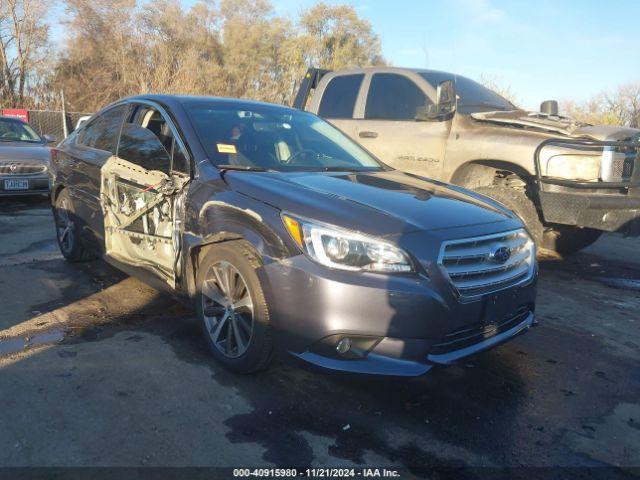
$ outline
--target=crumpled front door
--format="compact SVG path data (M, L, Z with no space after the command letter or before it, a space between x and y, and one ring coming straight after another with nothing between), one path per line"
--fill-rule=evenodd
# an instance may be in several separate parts
M187 179L179 176L170 176L160 171L151 171L112 155L101 169L101 203L104 215L105 239L106 252L108 256L120 262L150 270L175 288L175 269L179 244L179 234L175 216L177 199L187 183Z

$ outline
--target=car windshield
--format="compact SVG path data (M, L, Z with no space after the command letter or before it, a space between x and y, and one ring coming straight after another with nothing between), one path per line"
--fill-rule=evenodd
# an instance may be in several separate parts
M314 115L305 112L267 105L254 105L209 101L197 101L184 104L198 136L213 163L218 166L226 165L238 168L286 171L368 171L386 169L383 165L336 128Z
M458 108L461 113L470 113L486 111L506 111L519 109L516 106L498 94L478 83L465 77L443 72L420 72L420 75L428 81L435 89L440 82L453 79L455 82L456 95L458 96Z
M0 118L0 142L34 142L41 143L42 139L40 137L33 129L30 125L17 120L5 118Z

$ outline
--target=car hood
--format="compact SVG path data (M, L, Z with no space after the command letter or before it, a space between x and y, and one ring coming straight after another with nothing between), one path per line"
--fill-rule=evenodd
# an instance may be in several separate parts
M22 162L31 161L48 163L50 156L50 148L41 144L30 144L18 142L0 142L0 162L14 162L18 163Z
M380 235L394 235L416 231L434 230L475 225L520 222L513 214L499 204L467 190L396 171L386 171L371 173L289 173L269 172L263 173L230 171L225 174L225 179L234 190L293 214L368 233ZM514 225L504 225L508 229Z
M511 126L525 127L541 131L557 133L566 136L588 138L596 140L604 140L619 141L631 139L640 135L640 130L631 128L614 126L595 126L580 122L567 117L546 115L538 112L530 112L522 110L502 111L472 113L471 117L478 121Z

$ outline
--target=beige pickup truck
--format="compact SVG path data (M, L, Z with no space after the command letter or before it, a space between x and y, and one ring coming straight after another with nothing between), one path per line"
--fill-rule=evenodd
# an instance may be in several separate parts
M389 165L407 172L471 189L496 199L520 215L541 248L568 254L590 245L605 231L617 231L636 235L640 233L640 130L622 127L587 125L559 115L556 101L543 101L539 113L522 110L494 92L468 78L440 71L386 67L378 67L335 71L309 69L294 102L295 107L313 112L329 120Z

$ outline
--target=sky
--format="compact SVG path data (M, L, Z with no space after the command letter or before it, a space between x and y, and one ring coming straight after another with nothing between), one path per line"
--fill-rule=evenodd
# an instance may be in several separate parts
M379 35L385 60L396 66L427 68L448 71L476 79L483 76L511 89L521 106L533 109L546 99L583 101L604 90L611 90L621 84L640 80L640 0L349 0L325 0L329 4L345 3L353 5L360 16L370 21L375 32ZM278 15L291 16L314 4L317 0L271 0ZM60 39L62 30L58 24L54 29L54 35ZM181 0L187 8L197 0ZM64 12L54 8L56 18L60 18Z
M620 84L640 80L640 1L636 0L502 0L339 0L326 3L347 3L353 5L361 16L369 20L380 38L384 57L395 66L428 68L449 71L476 79L483 76L495 79L498 84L509 86L522 106L535 108L545 99L585 100L603 90L613 89ZM313 4L314 0L271 0L278 13L287 15Z

